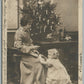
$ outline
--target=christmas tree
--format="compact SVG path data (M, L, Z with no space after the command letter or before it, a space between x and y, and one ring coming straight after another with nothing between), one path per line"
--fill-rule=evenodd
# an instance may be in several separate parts
M43 40L47 37L47 35L53 32L57 33L56 32L57 25L58 27L60 24L60 17L58 16L57 15L55 11L56 11L56 4L53 3L52 5L51 1L47 1L47 2L44 0L23 0L24 7L22 8L24 9L21 9L23 15L27 15L26 16L30 14L30 15L33 19L33 22L31 26L30 33L31 31L31 36L33 40L40 40L38 39Z

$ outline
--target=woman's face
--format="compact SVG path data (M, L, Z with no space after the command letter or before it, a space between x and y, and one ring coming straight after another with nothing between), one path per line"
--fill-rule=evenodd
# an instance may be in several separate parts
M25 30L29 30L31 28L31 24L29 23L25 26L24 27Z
M27 28L30 29L32 24L32 20L30 20L27 25Z
M31 25L32 24L27 24L27 28L30 29Z

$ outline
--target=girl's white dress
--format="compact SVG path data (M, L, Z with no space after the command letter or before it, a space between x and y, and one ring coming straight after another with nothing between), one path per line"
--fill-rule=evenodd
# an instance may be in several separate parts
M52 65L49 67L48 68L47 76L46 83L47 84L71 84L71 82L70 77L62 63L61 63L59 59L48 59L47 61L48 65Z

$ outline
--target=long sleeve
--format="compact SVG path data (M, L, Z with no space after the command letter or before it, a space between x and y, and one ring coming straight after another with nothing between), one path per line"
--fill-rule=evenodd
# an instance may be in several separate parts
M14 41L14 47L17 48L21 48L23 46L22 39L22 34L20 33L23 33L19 30L17 30L15 34Z
M31 43L31 40L28 35L28 31L25 35L25 32L19 29L18 29L15 34L14 45L14 47L21 50L21 52L26 53L28 53L30 50L31 49L29 45L31 45L32 41Z

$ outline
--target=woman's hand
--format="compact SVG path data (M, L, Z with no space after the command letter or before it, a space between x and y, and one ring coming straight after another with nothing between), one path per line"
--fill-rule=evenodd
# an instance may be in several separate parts
M28 47L31 49L37 49L41 46L36 45L32 45Z

